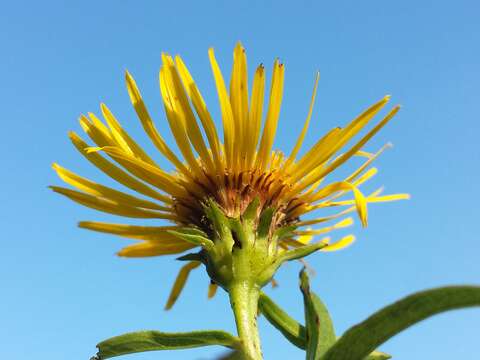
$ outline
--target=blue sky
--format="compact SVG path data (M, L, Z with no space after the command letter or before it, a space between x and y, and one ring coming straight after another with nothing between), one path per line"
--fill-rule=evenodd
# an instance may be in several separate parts
M290 150L305 116L316 69L322 72L317 101L307 142L310 146L328 129L343 124L384 95L393 94L392 102L404 105L399 115L366 148L374 150L389 141L395 145L376 162L380 170L373 185L385 184L387 192L411 192L412 201L370 206L370 227L354 228L358 241L344 252L314 255L308 259L318 272L311 284L329 306L339 334L380 307L414 291L442 285L480 283L480 239L478 235L480 164L478 107L480 7L476 1L407 1L398 2L370 1L225 2L93 1L12 1L4 3L0 15L2 131L2 162L0 219L2 227L0 262L0 357L6 359L87 359L94 354L97 341L125 332L142 329L173 331L208 328L235 331L224 292L207 302L207 276L197 270L173 310L165 313L163 306L180 264L169 258L126 260L113 255L126 241L76 228L77 220L118 220L76 205L48 191L48 184L60 184L50 166L55 161L88 177L108 181L79 156L68 141L67 130L79 130L78 114L99 110L99 103L104 100L138 141L154 154L131 109L124 83L125 68L133 73L162 133L169 134L159 95L158 78L161 50L182 55L198 81L218 121L218 108L206 50L214 45L222 68L229 71L235 42L241 39L248 51L250 71L262 61L269 71L276 55L287 66L284 100L275 148ZM399 360L442 359L478 359L479 308L442 314L402 333L381 347ZM297 284L300 264L293 262L280 270L277 279L281 287L267 292L299 320L303 311ZM262 318L260 323L265 359L302 359L302 353L282 339ZM131 355L128 359L210 359L222 349L213 349Z

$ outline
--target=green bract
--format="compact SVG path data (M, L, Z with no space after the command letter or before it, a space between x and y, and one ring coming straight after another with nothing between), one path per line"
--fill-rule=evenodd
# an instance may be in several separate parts
M228 217L214 200L208 199L204 210L210 225L210 230L209 234L197 228L186 228L180 231L168 231L172 234L193 244L203 246L201 252L184 256L178 259L199 261L205 264L208 273L213 281L228 291L234 283L245 282L256 288L262 288L271 280L275 272L284 262L304 257L326 246L322 243L317 243L286 251L278 246L278 241L291 235L296 227L290 226L276 228L272 227L272 219L275 214L275 209L267 208L258 215L259 201L256 197L249 205L243 214L236 217Z

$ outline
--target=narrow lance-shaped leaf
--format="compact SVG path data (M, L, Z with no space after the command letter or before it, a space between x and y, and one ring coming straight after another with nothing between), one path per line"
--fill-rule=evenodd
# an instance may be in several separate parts
M127 354L158 350L172 350L199 347L213 345L220 345L236 349L239 343L238 338L226 332L212 330L210 331L199 331L180 333L167 333L156 331L144 331L129 333L108 339L102 342L97 345L98 351L96 358L101 360Z
M468 286L454 286L429 290L416 293L394 303L380 310L362 322L349 329L327 353L322 360L359 360L367 356L372 350L403 330L416 323L436 314L447 311L467 307L480 306L480 287Z
M305 350L306 345L306 331L305 327L292 318L275 303L265 294L261 292L258 304L260 311L270 323L282 333L288 341L289 340L293 345Z
M272 299L262 292L259 298L259 310L271 324L281 332L285 337L288 340L294 345L302 349L306 349L306 330L304 326L291 317L272 300ZM386 360L391 358L391 355L378 351L374 351L362 360Z
M317 295L310 291L309 281L307 272L303 269L300 273L300 288L304 297L305 315L307 334L306 360L319 360L335 342L336 338L332 321L326 307ZM340 356L338 359L344 360Z

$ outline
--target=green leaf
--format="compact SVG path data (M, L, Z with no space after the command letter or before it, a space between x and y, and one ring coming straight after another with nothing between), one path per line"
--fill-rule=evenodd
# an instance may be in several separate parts
M377 351L373 351L372 353L363 359L364 360L386 360L391 359L391 357L390 355L383 352Z
M349 329L328 352L322 360L357 360L365 358L377 347L398 333L412 325L433 315L443 312L456 309L475 306L480 306L480 287L468 286L453 286L429 290L416 293L398 301L380 310L362 322Z
M127 354L149 351L160 350L172 350L190 348L213 345L220 345L232 348L236 348L240 342L238 338L224 331L200 331L181 333L167 333L156 331L142 331L138 332L129 333L111 338L97 344L98 351L97 358L101 360Z
M294 345L304 350L306 346L306 331L305 327L292 318L276 304L265 294L261 292L258 305L260 311L271 324L284 335L286 339L290 341Z
M307 272L304 268L300 273L300 288L304 298L305 316L307 332L306 360L319 360L336 341L335 333L332 321L326 307L317 295L310 291L309 281ZM346 360L338 356L337 360L339 359Z

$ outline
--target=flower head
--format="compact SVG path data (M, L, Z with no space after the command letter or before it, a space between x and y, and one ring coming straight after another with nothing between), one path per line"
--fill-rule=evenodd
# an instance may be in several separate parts
M235 273L236 251L258 263L251 271L260 287L270 280L282 261L300 258L316 250L328 251L337 250L350 244L354 238L352 234L330 244L329 238L312 241L314 237L351 225L354 220L346 215L356 211L363 225L367 226L367 203L406 199L407 194L381 195L381 188L366 197L358 187L375 175L376 169L369 166L386 147L375 153L365 152L362 147L398 112L398 105L358 140L344 149L390 100L388 96L371 106L343 128L337 127L329 131L300 157L300 150L310 122L318 81L317 74L309 111L294 147L288 155L273 149L282 100L285 67L277 59L274 63L268 99L264 104L266 77L263 64L256 68L250 92L245 50L239 43L235 48L229 91L211 48L209 56L220 103L223 137L222 142L202 95L182 59L163 54L160 75L160 88L167 119L180 153L173 151L157 130L133 77L127 71L126 81L130 99L144 129L160 153L173 164L174 171L165 171L132 139L106 105L100 105L104 122L92 113L80 117L80 125L96 146L90 146L74 132L70 132L70 139L81 154L110 177L137 194L119 191L84 178L58 165L53 166L61 179L79 190L53 186L53 190L85 206L111 214L132 218L167 220L171 225L143 226L93 222L80 222L80 227L134 239L138 242L121 250L118 255L126 257L144 257L177 254L199 247L200 252L185 255L180 259L190 261L182 269L177 279L167 307L171 306L181 290L190 271L201 263L205 264L212 279L209 296L214 294L217 284L227 288L228 282L241 275ZM366 158L362 165L342 181L328 182L327 176L354 156ZM332 215L320 214L323 208L337 207L343 209ZM331 221L338 221L328 226L321 225Z

